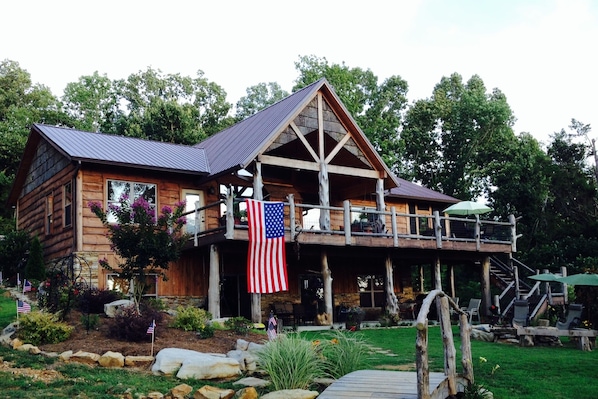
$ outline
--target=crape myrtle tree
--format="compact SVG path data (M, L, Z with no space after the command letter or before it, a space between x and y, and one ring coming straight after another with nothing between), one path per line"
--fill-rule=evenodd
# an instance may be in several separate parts
M139 313L139 304L146 288L146 275L155 274L166 282L170 262L176 261L180 256L183 246L189 237L183 230L186 220L183 214L185 210L185 204L181 202L175 204L174 209L168 206L162 207L160 215L156 215L154 208L142 196L131 202L128 196L123 195L120 199L118 204L111 204L105 211L99 202L90 202L88 205L93 213L99 218L108 231L107 235L116 254L121 260L117 266L110 265L106 258L99 261L100 265L105 269L115 273L123 280L132 281L133 287L133 297Z

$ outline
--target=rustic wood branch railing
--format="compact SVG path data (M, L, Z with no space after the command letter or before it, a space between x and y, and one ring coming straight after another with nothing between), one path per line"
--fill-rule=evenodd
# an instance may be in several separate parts
M455 302L441 290L433 290L426 297L423 302L417 318L416 360L418 393L418 399L430 399L429 384L428 343L428 314L431 306L436 298L439 302L438 308L441 316L441 328L444 351L444 366L449 395L456 395L458 390L457 383L458 377L463 377L471 384L474 380L470 337L471 331L467 313L459 308ZM456 353L450 319L449 307L454 309L459 315L459 323L461 343L461 356L462 374L457 374L456 369Z
M382 211L371 208L358 207L352 206L348 200L343 202L343 207L317 205L313 204L296 203L293 196L289 195L284 207L288 207L288 218L285 222L286 230L291 232L290 237L291 241L295 241L299 233L338 235L344 235L346 245L351 245L354 237L383 237L392 239L394 248L399 246L399 239L404 238L435 241L435 247L440 250L445 242L451 241L458 242L475 242L478 251L483 243L510 244L516 252L516 219L511 215L508 222L503 222L480 219L477 214L475 218L467 218L440 216L438 210L430 215L398 213L392 205L388 211ZM203 206L196 205L196 209L184 215L195 213L196 225L194 236L195 242L201 236L224 230L226 239L233 239L235 229L245 229L248 227L235 224L234 215L232 211L235 199L229 194L225 199ZM331 228L325 230L316 225L306 229L296 218L296 213L298 209L305 211L313 210L326 211L332 215L337 214L334 220L343 222L337 229ZM218 224L200 231L200 220L205 217L206 211L217 206L216 214L221 215L223 209L227 210L223 217L224 223L219 219ZM371 219L390 221L389 225L385 225L378 222L370 222L363 224L355 223L351 215L367 213Z

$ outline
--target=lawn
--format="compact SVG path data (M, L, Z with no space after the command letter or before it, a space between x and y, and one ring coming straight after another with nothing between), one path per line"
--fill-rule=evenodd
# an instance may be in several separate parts
M562 347L522 347L512 344L477 341L471 341L475 380L494 393L494 398L525 399L594 399L598 397L598 351L588 352L581 351L564 337ZM416 329L412 327L403 328L365 329L359 332L368 343L391 352L396 356L375 355L372 359L371 367L392 369L402 365L415 366L415 351ZM439 327L430 327L429 336L429 354L431 371L443 371L443 351ZM460 360L458 329L454 329L457 348L457 359ZM319 338L320 334L302 333L307 339Z
M564 347L521 347L512 344L472 341L473 364L476 382L492 391L496 399L594 399L598 397L598 351L584 352L576 348L574 344L563 339ZM200 381L181 381L171 377L159 377L148 374L89 367L80 365L59 363L52 359L18 352L6 347L0 347L0 356L6 361L14 362L18 367L49 368L60 371L66 378L49 384L34 381L27 377L0 372L0 392L11 392L9 397L16 398L47 397L61 397L112 398L120 396L128 388L135 394L157 390L163 392L183 382L197 389L206 383L232 389L231 383L219 384ZM411 369L415 367L415 351L416 329L412 327L367 329L351 334L358 334L368 343L394 354L375 353L370 360L369 368ZM443 352L439 327L430 327L429 338L430 371L443 371ZM5 326L15 320L16 308L14 300L0 295L0 326ZM307 340L326 339L326 333L320 332L300 333ZM455 342L459 345L458 333L455 328ZM460 358L459 347L456 358Z

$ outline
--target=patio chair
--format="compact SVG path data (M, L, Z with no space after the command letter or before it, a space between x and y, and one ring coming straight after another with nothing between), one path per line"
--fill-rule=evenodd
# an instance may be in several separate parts
M464 311L468 314L469 318L469 323L472 324L473 319L474 315L477 319L479 324L481 322L479 309L481 304L481 299L471 298L467 307L463 307L460 309Z
M512 321L513 327L527 327L529 324L529 302L526 300L515 300L513 310L514 308L514 315Z
M564 321L558 320L556 324L557 329L563 330L567 330L575 328L580 326L581 322L581 317L583 308L583 304L570 304L567 311L566 318Z

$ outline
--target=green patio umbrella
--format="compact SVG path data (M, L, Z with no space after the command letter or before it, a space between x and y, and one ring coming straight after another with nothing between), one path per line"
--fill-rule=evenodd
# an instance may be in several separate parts
M570 285L587 286L598 286L598 274L584 273L581 273L563 277L554 280L561 283L565 283Z
M462 201L454 204L443 210L443 214L444 213L451 215L470 215L483 214L492 211L492 208L480 203L472 201Z
M538 274L529 276L529 278L535 280L545 282L552 282L559 281L557 280L563 276L552 274L554 273L540 273L542 274Z

